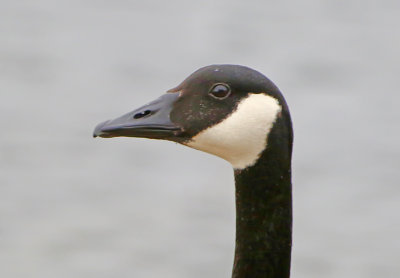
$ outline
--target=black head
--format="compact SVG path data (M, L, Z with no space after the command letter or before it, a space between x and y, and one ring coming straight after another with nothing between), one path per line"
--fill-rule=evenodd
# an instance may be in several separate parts
M211 65L197 70L176 87L170 90L158 99L119 118L99 124L94 131L94 137L115 137L120 136L170 140L184 144L194 148L215 154L229 160L233 151L235 157L241 156L244 151L244 145L238 147L239 143L254 145L266 144L266 137L277 117L285 116L289 122L290 120L286 103L279 90L270 80L260 73L247 67L236 65ZM256 152L260 151L261 146L258 146ZM232 137L235 142L231 142ZM235 153L238 148L239 152Z

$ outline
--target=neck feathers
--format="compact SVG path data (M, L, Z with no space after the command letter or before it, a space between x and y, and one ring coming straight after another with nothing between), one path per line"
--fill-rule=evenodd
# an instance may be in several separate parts
M267 148L262 153L255 164L242 170L235 170L236 192L236 244L233 277L238 278L250 277L255 278L288 278L290 274L292 223L291 169L292 133L289 113L283 112L277 120L269 135Z

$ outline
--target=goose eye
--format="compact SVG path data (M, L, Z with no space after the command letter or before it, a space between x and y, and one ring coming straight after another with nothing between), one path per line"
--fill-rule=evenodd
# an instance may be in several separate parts
M209 93L209 94L215 98L219 99L223 99L229 96L229 95L231 91L228 85L222 84L218 84L214 86L213 86Z

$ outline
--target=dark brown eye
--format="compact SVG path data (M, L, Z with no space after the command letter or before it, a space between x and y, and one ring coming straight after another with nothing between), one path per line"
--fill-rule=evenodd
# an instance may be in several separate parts
M210 91L209 94L215 98L219 99L223 99L229 96L229 95L231 91L228 85L222 84L216 84L218 85L214 85Z

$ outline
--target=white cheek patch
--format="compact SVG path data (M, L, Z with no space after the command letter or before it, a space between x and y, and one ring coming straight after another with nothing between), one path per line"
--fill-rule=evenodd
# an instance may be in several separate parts
M216 155L230 162L235 169L243 169L255 164L263 150L266 148L268 135L279 114L282 109L277 99L262 93L258 94L250 93L248 97L242 100L235 111L223 121L202 131L194 137L186 145L193 148Z

